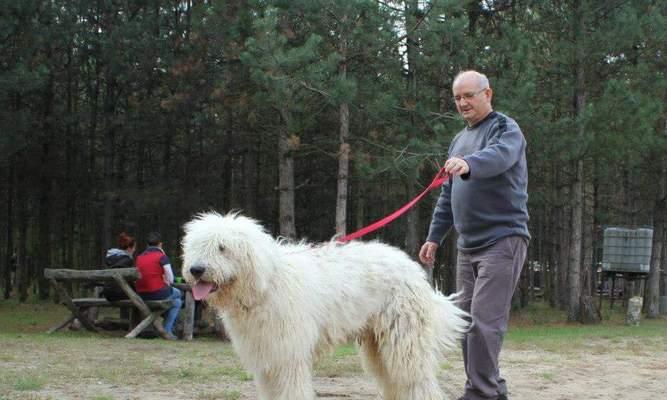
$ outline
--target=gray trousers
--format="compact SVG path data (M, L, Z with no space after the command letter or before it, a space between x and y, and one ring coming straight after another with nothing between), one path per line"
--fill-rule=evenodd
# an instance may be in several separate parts
M464 336L462 346L465 370L467 378L464 395L466 400L495 400L501 394L507 394L506 382L500 375L498 359L508 322L512 296L518 282L527 251L527 239L519 236L511 236L502 239L489 247L473 253L458 252L457 265L457 291L462 292L462 296L458 306L471 314L472 322L469 332Z

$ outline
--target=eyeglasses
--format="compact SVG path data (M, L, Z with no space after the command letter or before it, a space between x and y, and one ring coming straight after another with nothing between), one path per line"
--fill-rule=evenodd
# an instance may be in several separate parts
M462 95L457 95L453 97L453 100L458 103L459 102L463 99L467 100L468 101L472 100L475 96L484 91L488 88L484 88L476 92L470 93L465 93Z

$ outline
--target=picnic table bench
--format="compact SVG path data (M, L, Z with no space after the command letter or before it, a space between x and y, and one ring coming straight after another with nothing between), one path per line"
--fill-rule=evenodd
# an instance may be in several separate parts
M120 268L116 269L88 270L56 269L45 269L44 275L59 293L62 302L72 313L62 322L48 330L48 334L63 328L78 319L85 328L94 332L101 331L89 317L87 311L94 307L132 307L141 313L142 320L124 337L134 338L151 325L155 328L161 337L166 338L167 334L164 329L161 315L172 305L172 300L144 300L134 290L130 283L140 278L140 272L135 268ZM110 302L104 298L88 297L74 299L63 283L77 281L93 285L102 285L106 282L114 281L128 297L128 299ZM195 306L190 287L186 284L178 284L177 287L185 292L185 317L183 333L183 340L192 340Z

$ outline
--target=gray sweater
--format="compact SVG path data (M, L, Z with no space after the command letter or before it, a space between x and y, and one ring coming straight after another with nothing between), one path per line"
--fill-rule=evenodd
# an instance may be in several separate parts
M453 223L459 235L457 246L462 252L472 252L488 247L504 237L516 235L531 239L528 231L527 188L526 141L517 123L506 115L494 111L474 126L465 128L455 136L449 148L449 157L461 157L469 164L470 170L466 175L448 180L444 183L434 211L427 240L440 244Z

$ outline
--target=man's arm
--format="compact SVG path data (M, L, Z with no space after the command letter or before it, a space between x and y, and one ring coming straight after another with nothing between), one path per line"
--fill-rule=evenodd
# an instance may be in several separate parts
M447 180L442 186L441 193L436 204L432 217L427 238L427 242L432 242L439 245L442 241L453 223L453 216L451 208L451 180Z
M486 178L496 176L502 174L518 161L523 153L525 145L525 140L521 131L516 123L509 123L504 130L498 132L486 147L467 156L463 157L469 167L469 177L473 178ZM463 176L465 180L468 176Z
M160 260L160 264L162 265L164 273L163 278L166 284L169 285L173 284L174 280L174 277L171 265L169 260L167 256L163 255Z
M449 180L442 185L441 193L434 210L427 240L420 249L419 257L422 262L427 265L433 265L437 248L451 226L453 222L451 207L451 184Z
M163 277L166 284L171 285L174 281L174 277L170 263L165 265L163 265L164 273Z

